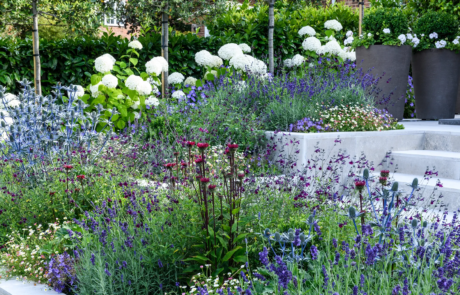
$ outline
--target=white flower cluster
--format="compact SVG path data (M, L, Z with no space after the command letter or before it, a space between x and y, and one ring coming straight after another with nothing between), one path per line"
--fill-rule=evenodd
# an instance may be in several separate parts
M299 66L305 61L305 59L302 55L298 54L296 54L292 59L288 59L284 60L284 66L289 68Z
M178 72L174 72L168 76L168 82L171 84L181 84L184 80L185 78L182 74Z
M251 47L245 43L240 44L238 45L244 53L250 53L251 51Z
M14 107L12 108L19 106L21 103L16 95L9 93L5 93L3 100L0 100L0 109L3 109L5 104L10 107ZM84 94L84 89L83 92Z
M304 50L316 52L321 48L321 42L318 38L314 37L308 37L303 41L302 46Z
M331 29L337 31L337 32L343 29L341 23L336 20L327 20L324 25L326 29Z
M85 92L84 88L80 85L72 85L70 86L71 88L76 87L75 98L79 98L83 96L85 93ZM67 93L68 97L70 97L70 93ZM0 107L1 109L3 105L1 105Z
M101 83L109 88L116 88L118 84L118 78L111 74L106 74L102 79Z
M457 36L456 39L454 39L452 43L456 45L460 44L459 43L460 36Z
M137 49L141 50L143 47L143 45L137 40L133 40L135 41L131 41L128 45L129 48Z
M197 64L201 66L214 67L219 67L223 64L223 60L218 56L213 55L209 52L205 50L196 53L195 56L195 60Z
M181 99L182 99L186 98L186 96L184 92L180 90L178 90L173 93L172 94L172 98Z
M353 32L351 31L347 31L346 36L347 38L348 36L348 38L353 36Z
M243 54L243 51L237 44L233 43L228 43L230 44L223 45L218 51L218 56L225 60L229 60L233 58L234 56Z
M384 28L383 31L383 33L388 34L392 33L390 32L392 31L388 28Z
M398 36L398 38L401 42L401 44L404 44L406 41L406 35L402 34Z
M338 55L342 50L341 46L340 45L337 41L333 40L334 41L330 41L327 43L326 44L324 48L324 53L327 54L334 55Z
M159 100L154 96L149 96L148 99L145 100L145 104L148 106L158 106L159 104Z
M352 44L352 43L354 40L353 36L352 36L348 37L348 38L344 40L344 45Z
M195 86L197 81L197 79L193 77L188 77L186 80L185 78L184 85Z
M153 89L152 85L147 81L143 81L138 83L135 90L137 90L140 96L141 95L149 95L152 93Z
M235 69L240 70L261 76L266 74L267 72L267 68L266 64L262 61L255 58L249 55L242 54L238 54L238 55L233 56L230 60L229 64L235 68Z
M308 26L304 26L306 27L302 27L298 32L299 35L302 36L306 35L311 36L315 36L316 34L316 32L312 27Z
M106 73L111 71L116 61L114 57L109 54L105 54L95 59L95 67L98 72L102 73Z
M153 73L157 76L158 76L163 72L168 72L168 63L164 58L164 57L159 56L153 58L148 62L145 64L146 68L146 72L149 74L153 74Z
M128 77L125 82L126 87L127 87L131 90L136 90L137 86L142 82L143 82L143 80L140 76L132 75Z
M432 32L434 33L429 34L429 38L432 39L437 39L438 38L438 34L436 32Z
M207 71L204 75L205 78L208 74L212 74L216 79L217 77L217 71L213 70L209 71Z
M100 85L102 85L102 84L100 81L98 84L94 85L90 85L90 89L92 97L96 98L97 97L101 94L103 93L98 90Z
M436 48L439 49L444 48L447 44L448 43L444 40L439 40L441 41L436 41L435 44Z

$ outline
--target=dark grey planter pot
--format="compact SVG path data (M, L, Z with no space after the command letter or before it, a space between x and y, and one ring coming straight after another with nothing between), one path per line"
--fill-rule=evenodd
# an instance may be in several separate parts
M456 114L460 114L460 77L458 83L459 85L458 90L457 101L456 110ZM459 66L460 68L460 63Z
M380 91L375 97L378 109L387 109L389 113L399 120L403 119L406 94L410 65L412 54L412 47L407 45L401 46L377 45L372 45L367 49L364 47L358 47L356 50L356 58L357 67L362 69L364 73L368 72L376 78L381 77L377 85Z
M416 114L417 118L422 119L432 120L454 118L456 108L458 93L458 85L460 77L460 55L451 50L443 49L429 49L414 53L412 63L412 70L416 103Z

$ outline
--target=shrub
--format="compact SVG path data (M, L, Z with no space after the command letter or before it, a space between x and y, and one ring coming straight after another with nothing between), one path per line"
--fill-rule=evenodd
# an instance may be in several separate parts
M373 34L377 44L383 44L385 40L386 35L383 30L386 29L390 29L391 35L398 36L402 34L406 34L408 31L408 22L406 17L403 12L399 9L383 8L379 8L366 14L365 15L363 21L363 31L369 32Z
M414 33L427 36L433 33L438 33L438 39L445 39L451 41L455 39L459 31L459 22L453 15L446 12L433 11L429 11L420 17L415 24L414 29Z

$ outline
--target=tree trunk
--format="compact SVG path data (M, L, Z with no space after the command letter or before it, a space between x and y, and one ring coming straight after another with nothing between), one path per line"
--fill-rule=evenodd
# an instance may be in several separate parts
M37 0L33 0L32 2L33 22L33 39L32 37L33 43L33 49L34 71L34 76L35 92L38 96L42 94L41 87L41 71L39 51L39 44L38 21L38 17Z
M169 15L167 14L168 8L168 3L166 3L166 5L162 14L162 30L161 45L162 55L166 60L169 65L168 46L168 35L169 37L168 23ZM168 90L168 72L163 72L162 75L162 97L164 98L168 96L167 92Z
M274 50L273 45L274 25L274 4L275 0L269 0L269 26L268 37L269 57L269 72L273 74L274 74Z
M362 23L364 15L364 0L360 0L362 1L358 2L359 18L359 36L361 36L362 32Z

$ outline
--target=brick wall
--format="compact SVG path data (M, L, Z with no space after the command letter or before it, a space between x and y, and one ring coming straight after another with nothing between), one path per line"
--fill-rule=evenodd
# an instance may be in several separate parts
M131 34L128 34L128 29L126 29L123 27L113 26L109 26L109 30L110 28L115 34L117 36L119 35L124 38L130 38ZM100 27L101 34L107 30L103 27Z
M337 2L341 2L348 6L355 8L359 7L358 6L358 1L356 0L336 0ZM365 6L366 7L370 7L370 3L369 0L364 0Z

